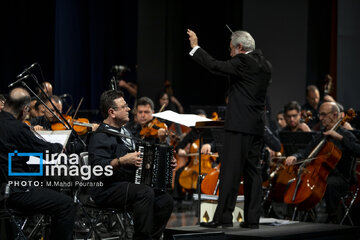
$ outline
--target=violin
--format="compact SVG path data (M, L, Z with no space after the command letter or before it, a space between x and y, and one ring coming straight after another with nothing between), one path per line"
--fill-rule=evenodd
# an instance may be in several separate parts
M142 139L150 137L157 137L158 135L158 130L161 129L165 129L167 132L168 128L167 125L165 123L161 122L156 118L153 118L148 124L141 129L140 134L140 135ZM164 111L162 110L167 106L164 103L159 111L160 112Z
M75 132L79 135L83 135L86 134L93 125L91 123L90 124L88 119L84 118L73 119L71 116L64 114L63 115L63 116L69 123L73 128ZM58 122L51 124L51 129L54 131L63 130L67 130L67 129L62 123Z
M158 135L158 131L159 129L163 129L167 130L168 129L166 124L162 122L161 122L156 118L153 119L153 120L149 122L146 126L141 129L140 134L142 138L142 139L150 137L157 137Z

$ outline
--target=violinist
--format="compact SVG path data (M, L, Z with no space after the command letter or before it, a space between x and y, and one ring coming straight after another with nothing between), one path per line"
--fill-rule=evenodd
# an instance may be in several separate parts
M35 118L30 120L31 125L33 126L35 130L39 131L40 130L51 130L51 124L55 123L58 121L56 117L48 110L46 108L44 115ZM62 105L62 100L56 95L51 95L49 97L51 101L59 111L61 113L62 113L63 103ZM55 110L53 106L48 99L45 99L44 103L46 104L48 108L54 112L55 112Z
M54 112L55 114L55 110L53 106L48 99L45 99L44 102L48 108L53 112L51 112L39 103L38 108L40 112L42 108L43 110L44 108L44 113L43 115L39 114L39 116L35 118L30 120L31 125L33 126L35 130L39 131L44 130L53 130L53 125L58 123L58 119L51 113ZM56 95L51 95L49 97L51 101L59 111L61 113L62 113L63 105L61 98ZM99 124L93 123L91 124L90 124L92 132L93 131L95 131ZM69 121L72 119L69 115L64 117ZM60 129L55 129L55 130L59 130Z
M30 106L29 119L33 119L34 118L43 116L45 113L45 108L41 103L40 101L39 101L34 97L31 98Z
M340 199L350 188L350 186L355 179L355 164L356 162L355 157L360 157L360 144L357 138L349 131L340 126L336 131L332 130L331 129L340 118L340 111L337 104L333 102L324 102L319 109L319 116L320 122L324 130L323 135L327 137L327 140L333 142L337 148L341 150L342 154L340 159L337 165L330 173L327 179L327 186L324 197L326 204L326 209L328 214L328 218L327 222L335 223L338 218L337 211ZM313 139L303 152L297 153L292 156L287 157L285 161L286 166L296 163L297 160L302 159L309 155L309 154L322 139L322 137Z
M48 130L52 130L52 125L57 124L58 120L47 108L44 115L30 120L30 123L36 131ZM69 153L79 153L84 151L84 144L77 139L74 135L71 135L71 137L68 142L66 146L66 152ZM48 97L50 98L43 101L49 109L53 111L55 114L55 110L53 106L50 102L49 99L50 99L54 106L58 109L61 114L62 112L62 100L56 95L52 95ZM96 128L97 124L93 126Z
M309 127L306 123L302 122L301 121L301 106L295 101L291 101L284 106L284 115L286 123L287 126L282 129L282 131L287 131L296 132L300 131L303 132L309 132L311 131Z
M147 97L140 97L136 102L134 108L134 112L136 121L131 122L127 124L127 128L129 128L133 135L137 137L141 138L140 132L143 128L147 128L150 126L150 130L157 129L154 136L147 136L142 139L151 143L165 143L167 139L167 133L166 128L162 127L154 126L151 122L153 121L154 105L153 101Z
M41 86L47 96L49 96L53 95L53 87L51 83L46 81L41 83ZM38 87L37 89L37 95L41 97L41 98L45 98L44 94L42 92Z

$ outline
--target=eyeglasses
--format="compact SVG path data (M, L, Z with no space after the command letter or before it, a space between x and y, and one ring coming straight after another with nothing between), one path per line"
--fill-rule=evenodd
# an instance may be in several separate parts
M124 105L119 107L117 106L111 107L115 110L116 110L120 108L121 109L127 109L128 108L128 104L126 104Z
M322 112L318 114L318 117L324 117L333 112L326 112L328 113Z

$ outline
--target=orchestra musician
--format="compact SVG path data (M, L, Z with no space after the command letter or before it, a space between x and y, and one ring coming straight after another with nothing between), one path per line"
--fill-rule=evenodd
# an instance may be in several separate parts
M320 93L318 89L315 85L308 85L306 89L306 103L300 108L305 111L311 111L312 115L312 118L308 123L309 128L312 130L319 121L318 114L319 106L321 105L320 98Z
M28 113L30 101L30 95L25 89L19 88L15 88L10 92L9 97L2 112L0 112L0 119L1 123L0 128L0 171L3 171L1 182L3 186L10 180L15 181L29 182L33 179L27 176L7 176L8 162L8 154L12 153L16 150L20 153L29 153L40 152L45 155L46 151L51 154L61 152L63 148L62 144L45 142L37 137L23 121ZM28 214L32 214L39 213L51 216L51 226L50 239L68 240L72 239L75 211L75 207L72 198L63 194L50 189L28 184L21 184L17 185L11 185L10 194L8 200L9 207L19 210ZM19 172L30 173L29 167L26 163L29 157L19 157L15 155L11 159L13 172Z
M134 184L136 168L142 165L142 158L140 158L140 152L135 151L135 144L132 138L119 137L118 135L109 134L108 130L121 133L131 137L133 136L124 126L129 120L129 113L130 109L124 99L124 95L121 91L113 90L108 90L101 95L100 102L100 110L104 118L98 129L91 135L88 147L89 155L89 161L92 166L100 165L103 166L111 165L115 171L112 176L104 176L100 179L105 186L99 187L95 187L92 192L92 196L97 205L125 209L129 209L133 212L135 234L133 239L158 239L160 238L170 216L173 208L173 201L171 196L167 193L155 190L146 185L140 184ZM175 158L171 161L174 168L176 165Z
M240 227L251 228L258 228L261 211L262 191L262 182L259 167L260 154L263 143L264 125L265 127L265 101L267 89L271 79L271 64L263 55L261 50L255 49L255 41L249 33L244 31L237 31L232 33L230 44L230 53L231 59L227 61L220 61L213 58L198 45L198 39L194 31L188 30L190 45L192 49L190 54L195 61L213 73L217 73L223 75L229 75L230 81L228 97L229 97L225 120L225 131L224 154L220 170L220 188L218 204L212 221L208 223L202 223L201 226L214 228L219 226L226 227L232 226L232 213L234 209L241 178L244 177L244 193L245 197L244 210L244 222L240 223Z
M150 98L146 97L142 97L138 99L137 99L134 106L134 112L136 121L129 122L126 127L130 130L133 135L139 138L143 137L140 134L141 130L149 125L153 119L154 108L154 104L152 100ZM157 129L157 134L154 136L147 136L143 138L143 140L152 143L164 143L168 140L167 135L168 137L167 129L165 128L161 128ZM150 126L150 128L157 128L157 126Z
M282 129L282 131L286 131L297 132L299 131L304 132L310 132L311 130L308 125L304 122L301 122L301 106L295 101L291 101L284 106L284 115L286 123L287 126Z
M58 121L56 117L47 109L46 108L44 115L42 116L37 117L30 120L31 125L33 126L36 131L45 130L51 130L51 126L52 124L57 122ZM51 95L49 97L51 101L59 111L61 114L63 106L62 101L57 95ZM54 112L55 112L55 110L53 106L48 99L45 99L44 103L46 104L48 108Z
M30 122L31 126L33 126L34 130L39 131L46 130L50 131L51 130L60 130L58 129L53 129L55 125L60 126L62 130L66 130L65 126L59 124L57 119L53 113L56 114L54 106L56 107L61 114L63 107L62 100L56 95L51 95L48 100L47 98L43 101L46 105L52 112L46 109L44 115L31 119ZM85 151L85 147L83 142L73 134L71 136L66 146L66 152L70 154L71 153L79 153ZM92 131L96 130L99 124L93 123L91 126ZM54 105L50 104L50 100ZM68 115L68 122L70 121ZM84 135L83 138L87 138Z
M285 120L284 112L282 111L281 111L277 113L276 118L278 124L279 130L280 130L286 127L287 125L286 121Z
M328 137L328 140L334 143L337 148L340 149L342 153L341 158L335 168L330 173L327 179L327 185L324 197L326 204L326 208L328 215L328 222L336 223L338 218L337 211L339 205L340 199L350 188L351 183L355 180L355 165L356 161L354 157L360 157L360 144L357 138L349 131L342 127L340 127L335 131L331 129L340 118L340 111L338 105L334 102L326 102L321 104L319 110L319 117L321 124L324 129L323 135ZM298 160L306 158L319 142L322 138L318 139L314 139L309 143L304 152L297 153L292 156L287 157L285 161L286 166L296 163Z
M5 95L0 94L0 113L4 107L6 99L4 96Z

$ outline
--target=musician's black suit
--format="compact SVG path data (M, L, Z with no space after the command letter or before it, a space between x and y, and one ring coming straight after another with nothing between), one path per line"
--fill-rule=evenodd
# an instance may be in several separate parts
M133 213L135 233L134 239L156 239L160 238L170 216L173 208L173 201L170 195L164 192L156 191L150 187L142 184L134 184L136 167L133 165L121 165L113 170L113 176L108 176L94 177L93 180L102 181L103 187L93 187L92 196L95 202L101 206L118 208L122 209L127 208ZM113 159L123 156L130 152L134 152L134 145L132 141L128 143L122 138L113 134L108 133L107 130L114 132L119 132L130 136L129 132L122 132L122 129L117 128L101 123L97 130L92 135L88 146L89 156L89 162L92 166L99 165L104 167L110 164Z
M261 186L262 182L260 173L259 158L263 140L265 109L265 100L267 89L271 79L271 64L263 56L260 50L256 50L246 54L238 54L227 61L220 61L215 59L202 49L200 48L193 54L193 59L213 73L230 75L229 98L225 120L225 132L224 155L220 171L220 194L217 208L214 217L214 221L226 224L232 222L232 213L235 207L237 194L241 177L244 176L244 186L245 196L244 217L245 223L258 225L260 216L262 193Z

